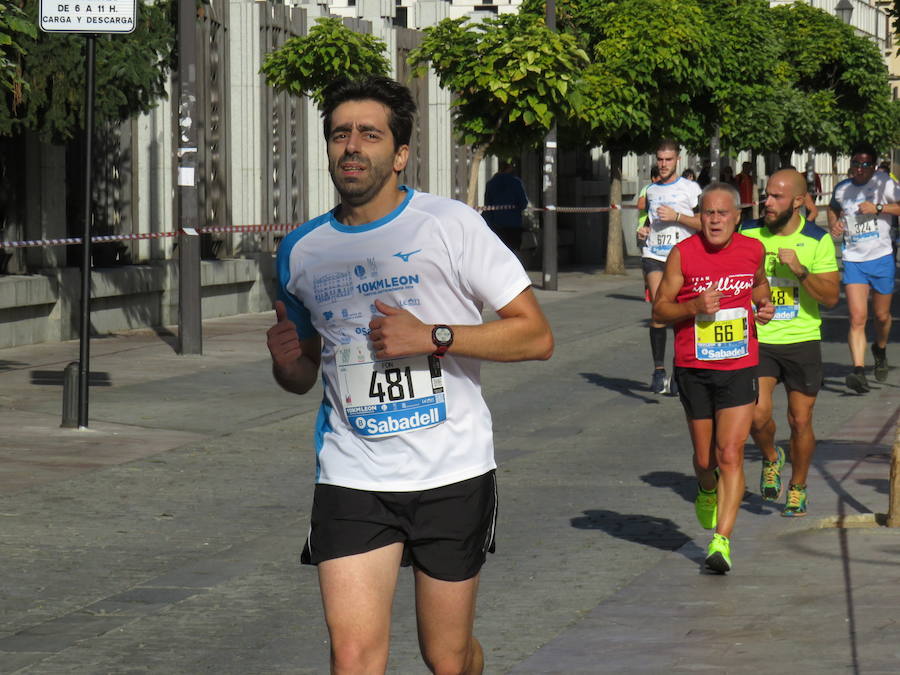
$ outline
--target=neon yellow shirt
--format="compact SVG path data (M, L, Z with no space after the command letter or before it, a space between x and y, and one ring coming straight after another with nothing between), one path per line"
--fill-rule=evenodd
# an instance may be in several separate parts
M789 268L778 261L778 248L794 248L801 264L813 274L836 271L838 269L833 241L826 231L810 223L802 215L800 227L788 236L773 234L761 219L742 224L741 233L761 241L766 249L765 269L776 310L774 319L766 324L757 326L759 342L766 344L788 344L821 339L821 321L819 305Z

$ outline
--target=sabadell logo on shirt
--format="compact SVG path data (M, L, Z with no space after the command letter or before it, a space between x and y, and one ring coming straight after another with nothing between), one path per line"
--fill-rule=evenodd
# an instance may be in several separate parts
M430 410L414 413L410 416L398 418L391 416L379 418L381 419L357 417L355 423L358 428L365 431L369 434L384 434L410 430L437 424L440 420L438 408L431 408Z

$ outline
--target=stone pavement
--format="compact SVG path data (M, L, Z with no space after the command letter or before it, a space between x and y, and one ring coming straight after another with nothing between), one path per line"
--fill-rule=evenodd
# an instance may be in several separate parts
M646 313L638 271L619 278L575 270L561 274L558 292L537 291L558 338L556 354L549 363L486 364L482 373L496 428L501 505L498 551L484 568L476 631L486 648L487 673L747 673L779 668L812 673L894 673L900 659L900 531L876 526L874 515L887 509L889 457L900 404L896 373L864 397L846 392L846 306L829 311L825 325L826 386L816 407L819 446L810 479L811 513L806 519L787 519L753 493L760 466L758 451L747 445L748 491L733 540L734 571L724 577L704 574L700 565L708 536L693 520L690 448L678 400L647 392ZM204 321L204 355L178 356L172 333L141 331L92 340L89 429L60 429L62 368L78 356L78 342L0 349L0 673L327 673L327 645L314 571L297 565L311 497L311 434L319 396L296 397L280 391L271 380L264 338L272 313ZM425 673L416 644L410 575L405 569L397 587L390 673ZM780 439L785 437L784 400L776 401Z

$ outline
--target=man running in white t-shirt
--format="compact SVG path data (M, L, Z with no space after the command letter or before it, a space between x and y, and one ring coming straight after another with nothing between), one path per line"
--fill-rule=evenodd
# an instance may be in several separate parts
M655 297L663 276L666 259L674 246L700 229L700 217L695 214L701 189L697 183L682 177L677 172L681 146L673 140L664 140L657 146L656 159L660 179L646 188L646 194L638 200L637 208L648 213L647 224L638 230L638 238L644 241L642 252L642 268L651 303ZM665 356L667 336L667 326L650 319L649 337L654 367L650 385L651 391L655 393L672 393L672 382L665 371Z
M285 390L304 395L322 378L324 394L315 429L316 481L309 533L301 560L317 567L331 649L333 673L385 673L388 661L392 603L400 565L413 565L418 635L424 664L434 672L482 673L485 655L473 632L479 570L494 547L497 501L491 419L480 389L480 360L515 361L550 358L554 338L520 263L475 211L459 202L413 190L398 183L407 162L415 105L408 89L388 78L373 77L358 81L339 81L326 88L322 108L330 174L341 199L339 206L290 232L279 246L277 322L267 333L274 377ZM482 306L494 308L500 320L482 323Z
M877 382L884 382L888 375L886 347L892 321L891 305L896 269L891 236L891 216L900 215L900 189L888 173L877 172L877 151L869 143L859 143L851 151L850 176L835 187L828 211L829 225L833 236L842 236L843 280L850 318L848 340L853 370L846 377L846 386L858 393L867 393L870 389L865 373L865 353L869 295L871 290L875 332L871 347L874 360L874 374Z

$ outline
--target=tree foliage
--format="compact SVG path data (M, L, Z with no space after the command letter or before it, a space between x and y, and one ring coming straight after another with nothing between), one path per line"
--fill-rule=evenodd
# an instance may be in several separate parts
M548 131L558 119L578 118L583 104L580 75L589 62L589 58L573 36L550 31L541 19L529 15L506 14L481 21L471 21L465 18L444 20L424 30L424 40L408 57L414 73L421 76L430 66L438 76L440 83L454 94L453 111L454 127L460 141L472 149L476 158L470 167L469 201L474 200L473 187L480 160L485 154L509 155L540 144Z
M718 127L722 147L734 150L748 150L760 152L772 149L772 140L782 134L789 112L786 107L790 86L786 65L781 62L781 41L773 34L768 0L704 0L701 4L709 30L715 37L703 58L709 62L706 99L708 103L706 114L710 117L710 122Z
M85 74L84 35L40 32L19 39L24 54L21 59L22 78L29 86L18 106L11 95L4 96L0 105L0 134L12 135L25 130L35 132L45 142L62 143L72 138L83 128ZM160 0L152 5L140 0L138 8L138 21L133 33L126 35L103 35L96 38L95 114L98 121L119 121L150 110L158 100L166 95L165 86L170 69L174 42L174 25L171 15L172 0ZM32 25L37 25L38 0L25 0L24 11Z
M782 136L773 138L775 145L769 149L779 152L782 156L811 147L833 153L845 152L855 141L866 140L880 147L886 147L900 141L900 103L891 100L887 68L875 43L828 13L799 3L770 8L771 29L781 36L780 60L786 71L787 86L784 92L786 118Z
M291 38L281 47L266 55L261 70L270 86L297 96L308 96L320 104L322 90L331 82L340 77L356 78L367 75L389 75L391 66L385 56L386 44L377 37L358 33L346 26L339 17L324 17L318 19L307 35Z
M525 16L507 14L477 22L464 19L447 19L425 30L424 40L409 56L415 75L422 75L430 65L437 74L442 86L454 92L454 122L462 142L471 147L482 147L497 155L539 144L558 117L577 115L582 101L577 85L580 71L588 64L588 57L571 36L558 34L548 30L542 21Z
M12 105L18 105L21 101L24 92L27 88L27 83L22 79L21 66L21 59L25 52L23 42L36 36L37 30L35 24L29 20L20 7L11 0L0 0L0 93L12 95Z

